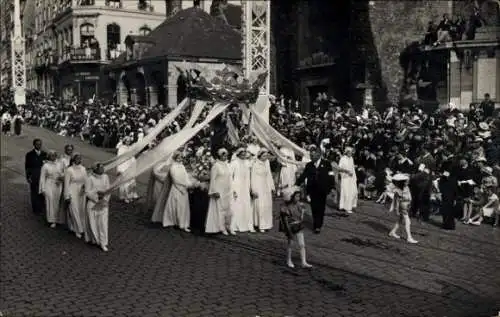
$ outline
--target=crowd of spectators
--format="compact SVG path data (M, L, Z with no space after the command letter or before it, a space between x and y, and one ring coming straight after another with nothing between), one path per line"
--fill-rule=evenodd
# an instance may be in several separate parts
M298 103L282 98L273 98L270 110L270 123L279 132L306 150L313 145L320 146L326 157L333 162L338 162L346 147L354 148L360 197L367 199L375 199L386 190L392 174L401 173L413 175L412 192L417 197L426 197L439 205L435 181L448 175L464 185L457 185L452 194L458 203L453 208L466 221L472 218L461 212L477 190L482 194L478 196L477 206L484 205L492 193L498 193L498 178L500 174L500 117L488 95L478 107L473 107L467 112L460 111L455 105L449 104L449 108L431 113L426 113L416 105L402 108L394 105L381 112L370 106L354 107L349 103L340 102L324 94L319 94L314 103L314 112L300 113ZM22 113L26 123L50 129L62 135L81 138L94 145L114 148L125 136L138 140L170 110L160 105L150 108L126 105L114 105L95 100L84 102L77 101L64 103L55 98L32 93L26 106L16 109L3 97L2 112L9 111ZM241 147L242 143L247 142L247 127L241 123L242 114L236 105L186 145L192 154L189 165L196 166L196 153L210 153L210 143L214 143L223 144L230 149ZM162 134L160 138L180 130L188 117L188 113L179 117ZM419 205L427 199L415 199L414 213L426 207ZM236 136L228 134L228 119L236 128ZM271 161L271 168L275 174L281 166L277 161ZM428 220L428 214L424 213L421 218Z

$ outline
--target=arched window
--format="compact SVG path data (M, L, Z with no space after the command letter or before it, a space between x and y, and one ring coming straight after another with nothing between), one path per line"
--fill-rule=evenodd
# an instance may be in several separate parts
M116 58L119 53L117 50L118 47L121 42L121 29L119 25L115 23L112 23L107 25L107 38L108 58L112 59Z
M94 37L95 33L95 29L93 25L89 23L86 23L80 26L80 43L83 47L86 43L89 44Z
M148 26L144 25L146 26L142 26L139 30L139 34L143 36L146 36L150 34L151 33L151 29Z

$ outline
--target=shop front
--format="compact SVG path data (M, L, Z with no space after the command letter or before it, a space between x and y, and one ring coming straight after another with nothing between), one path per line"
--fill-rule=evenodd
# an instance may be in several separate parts
M81 100L88 100L99 95L99 84L101 76L101 71L100 67L90 67L88 64L83 67L73 66L60 71L60 77L61 97L66 100L72 99L76 96Z

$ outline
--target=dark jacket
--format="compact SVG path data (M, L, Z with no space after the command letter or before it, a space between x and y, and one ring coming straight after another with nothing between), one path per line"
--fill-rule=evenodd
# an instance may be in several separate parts
M418 197L430 199L430 193L432 185L432 178L430 174L423 172L418 172L411 178L410 183L410 187L412 194L413 197L418 196Z
M39 156L34 149L26 153L25 160L25 174L27 179L31 182L32 186L38 187L38 185L40 178L41 169L43 165L45 160L47 160L47 153L41 150Z
M334 183L333 171L331 163L325 159L321 159L320 165L317 169L315 165L316 162L311 162L307 163L304 170L297 180L296 184L299 186L307 179L306 190L309 196L313 196L322 195L326 196L330 191L333 187Z

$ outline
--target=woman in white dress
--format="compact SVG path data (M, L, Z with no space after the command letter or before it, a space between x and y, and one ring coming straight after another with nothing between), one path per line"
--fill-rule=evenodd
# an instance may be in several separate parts
M183 163L182 152L175 152L173 156L173 162L169 169L168 176L170 179L171 186L166 203L162 221L163 227L176 226L185 231L190 233L190 209L188 188L197 184L192 180L187 172Z
M130 201L139 198L139 197L136 191L136 180L132 179L119 187L119 198L126 203L130 203ZM118 175L126 173L135 173L132 171L136 169L136 161L135 157L133 157L116 167ZM131 137L125 137L122 142L122 143L117 146L118 147L117 156L121 155L129 150L131 143Z
M63 182L64 182L64 176L60 165L57 161L57 154L54 150L48 152L47 156L48 160L42 166L39 184L39 194L44 195L46 210L46 218L51 228L55 228L57 224L63 224L64 222L65 216L62 208L60 208L61 199Z
M268 162L269 152L265 149L261 149L252 165L250 179L251 177L251 195L253 200L254 223L262 233L269 230L273 227L273 193L275 189L270 168Z
M250 154L243 148L239 148L235 153L235 157L231 164L233 197L231 207L231 231L234 232L238 231L241 232L255 232L254 227L252 203L250 193L250 175L251 163L249 159Z
M154 208L155 205L161 196L163 185L168 174L169 168L170 168L171 160L166 160L156 165L153 169L152 169L148 185L146 201L145 207L145 211L147 212ZM157 221L161 223L161 218Z
M81 154L75 153L72 158L69 167L65 170L64 191L64 196L68 210L68 224L70 224L70 230L74 232L77 238L81 238L85 231L86 218L85 209L85 203L86 199L85 194L85 183L87 179L87 172L85 168L82 164Z
M64 153L58 157L57 162L60 166L63 175L65 175L67 169L70 165L71 160L73 156L74 146L70 144L66 144L64 148ZM62 191L60 207L62 209L61 212L66 216L70 215L69 214L68 206L65 195L66 190L65 187L65 182L63 182L63 186ZM70 231L74 231L73 225L71 217L66 217L67 224Z
M281 168L279 178L279 187L280 191L283 191L294 186L295 186L296 180L297 171L298 171L297 165L289 163L284 163ZM283 156L290 160L295 160L295 155L293 151L287 148L283 148L279 149Z
M212 166L210 173L210 181L208 194L210 198L209 202L209 206L205 228L206 233L222 233L227 236L230 223L227 218L230 216L230 211L231 201L233 197L232 184L232 175L230 167L227 161L228 157L228 151L222 148L217 151L217 159Z
M340 190L339 209L344 211L350 215L357 206L358 193L357 184L357 179L355 171L355 167L353 157L353 148L347 147L344 152L344 155L340 159L339 163L340 183Z
M110 194L104 195L104 192L109 188L110 184L108 176L104 173L103 164L98 163L93 166L93 172L89 175L85 184L85 192L87 200L86 210L90 228L90 233L93 237L89 237L91 242L94 242L100 246L104 252L108 251L108 228L109 204Z

